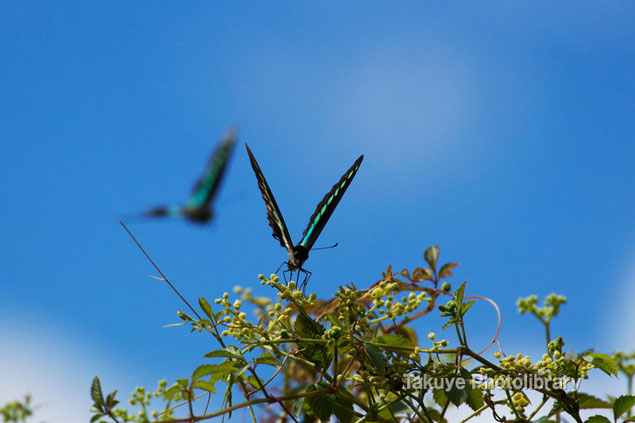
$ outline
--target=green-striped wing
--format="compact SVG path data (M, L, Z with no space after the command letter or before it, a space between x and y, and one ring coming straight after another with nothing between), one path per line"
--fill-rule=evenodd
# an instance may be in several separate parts
M261 192L267 208L267 217L270 225L273 231L272 233L273 237L279 240L280 244L284 247L291 253L294 246L283 218L274 197L258 164L247 144L245 143L251 164L256 176L258 182L258 186Z
M211 156L207 166L205 172L196 183L187 202L186 207L191 208L207 207L211 201L219 187L228 163L235 142L236 136L235 130L230 129L227 134Z
M364 157L362 154L325 196L318 205L314 213L311 217L308 225L304 232L300 245L302 245L308 250L310 250L320 234L333 212L348 187L352 181Z

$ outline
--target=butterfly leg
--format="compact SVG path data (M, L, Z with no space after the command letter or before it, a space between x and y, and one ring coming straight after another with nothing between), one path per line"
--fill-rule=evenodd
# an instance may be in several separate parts
M306 290L307 285L312 273L311 272L304 269L299 269L298 274L298 281L300 278L300 271L305 274L304 275L304 279L300 286L301 289L304 295Z
M280 270L281 269L283 268L281 267L288 263L285 261L283 261L282 264L280 264L274 273L277 275ZM282 272L283 274L284 277L284 272Z

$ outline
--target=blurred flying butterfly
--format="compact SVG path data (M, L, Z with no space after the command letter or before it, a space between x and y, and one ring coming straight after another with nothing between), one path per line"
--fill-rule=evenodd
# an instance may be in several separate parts
M216 195L225 172L235 143L236 135L234 130L230 129L211 156L207 165L205 171L195 184L188 200L185 205L181 206L163 207L164 206L155 207L146 212L144 216L149 217L183 217L195 223L205 223L210 221L213 216L211 202Z
M311 273L302 268L303 263L308 259L309 252L353 179L365 156L361 155L324 197L309 220L301 241L297 245L293 244L284 220L266 180L256 160L248 146L246 145L251 164L256 176L261 193L267 208L267 217L273 232L272 234L289 253L289 259L280 266L287 264L288 270L282 273L298 271L298 279L301 271L305 274L305 278L301 285L303 289L306 285Z

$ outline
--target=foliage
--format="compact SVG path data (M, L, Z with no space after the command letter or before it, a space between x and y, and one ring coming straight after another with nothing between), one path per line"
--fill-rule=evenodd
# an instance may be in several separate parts
M611 375L621 372L633 378L632 355L607 355L590 351L579 353L563 352L564 338L550 339L550 323L567 299L551 294L540 308L536 296L518 300L519 312L533 314L544 325L547 335L547 350L537 363L524 354L506 355L496 350L491 361L474 351L469 344L464 322L478 297L467 297L465 281L453 292L448 280L458 263L438 264L439 248L433 245L423 254L427 266L395 272L389 266L380 280L367 289L359 290L353 285L341 287L330 301L318 301L314 293L306 297L293 280L286 285L275 275L259 276L261 283L275 290L277 298L253 297L251 289L236 288L239 298L232 299L227 292L211 304L203 298L198 298L203 317L179 311L180 325L188 325L192 331L211 336L220 347L204 355L213 362L198 367L189 377L177 380L169 389L163 381L153 395L138 387L130 404L142 407L135 416L117 407L116 390L104 398L98 377L93 380L92 390L94 421L143 422L151 421L192 422L223 416L230 418L236 410L246 409L254 422L292 421L299 422L327 421L334 418L341 422L446 422L449 407L467 407L466 421L477 420L480 415L489 421L541 422L554 421L564 414L581 423L580 409L612 409L614 421L627 419L635 398L629 394L605 401L579 391L579 385L594 367ZM440 339L430 332L421 344L417 334L409 324L437 310L454 340ZM221 404L215 411L202 410L196 400L202 396L204 401L217 397ZM151 397L161 398L164 403L161 412L148 412ZM171 406L178 403L183 405L185 417L175 418ZM610 421L606 417L594 416L588 422ZM530 402L531 391L541 399L536 405ZM254 308L255 318L248 318L247 308ZM244 398L235 400L237 392Z
M26 394L23 402L19 401L15 401L9 402L0 407L0 415L5 423L17 423L24 422L33 414L33 410L31 406L31 398L29 394Z

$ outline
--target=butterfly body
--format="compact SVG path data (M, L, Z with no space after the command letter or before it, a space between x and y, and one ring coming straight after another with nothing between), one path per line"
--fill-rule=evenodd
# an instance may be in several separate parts
M287 263L289 271L293 271L297 270L302 269L302 266L309 256L309 250L301 244L297 244L299 245L294 246L292 251L289 254L289 259Z
M230 130L213 153L207 165L204 173L197 181L186 204L182 206L174 207L167 207L161 206L152 208L145 213L144 216L154 218L185 218L192 222L202 224L210 222L214 216L211 203L215 196L222 180L232 151L235 143L236 135L234 130Z
M309 257L309 253L314 244L352 180L360 166L364 156L360 156L341 178L324 197L309 220L309 223L303 234L302 240L297 244L293 244L284 220L269 186L256 160L248 146L246 145L251 164L257 179L260 190L267 209L267 218L273 231L272 236L278 240L282 246L286 248L289 254L289 260L282 265L287 264L288 272L296 271L305 273L306 277L302 285L306 285L310 273L301 267Z

